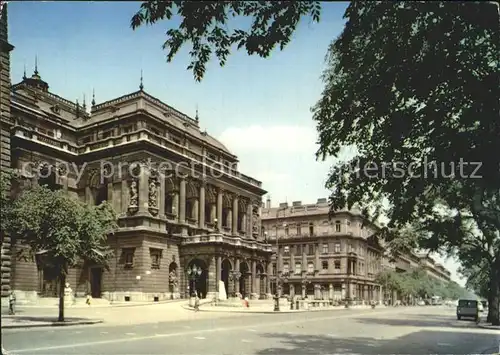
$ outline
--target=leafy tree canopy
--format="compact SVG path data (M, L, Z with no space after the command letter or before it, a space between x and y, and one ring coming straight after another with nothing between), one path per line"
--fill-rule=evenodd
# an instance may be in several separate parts
M183 45L189 42L192 46L190 53L192 60L187 69L193 71L195 80L201 81L206 71L206 65L211 58L215 54L221 66L225 64L233 46L245 49L249 55L257 54L262 57L268 57L274 48L278 46L282 49L290 42L293 33L301 17L310 15L315 22L319 21L321 6L319 1L216 1L144 1L141 5L140 9L133 17L130 25L134 29L146 24L151 25L163 20L172 20L176 15L181 17L181 22L177 29L172 28L167 31L167 39L162 46L167 52L167 62L171 61ZM241 16L253 18L252 24L249 29L238 28L230 29L230 20Z
M63 190L53 191L43 185L23 190L15 199L5 199L7 209L2 223L6 231L16 243L30 247L20 251L42 256L46 263L55 268L59 276L60 284L60 307L59 320L64 321L63 301L64 287L68 268L78 265L82 260L107 266L107 261L111 253L107 243L107 238L109 234L114 232L117 227L115 214L111 206L105 203L98 206L91 206L67 195Z
M375 210L374 217L383 212L390 222L380 233L386 241L402 237L399 232L410 223L417 221L414 238L403 243L406 248L419 247L431 250L461 251L461 259L486 259L492 281L498 284L490 290L499 298L500 242L500 159L498 154L491 154L500 150L499 87L498 44L499 6L494 2L351 2L344 16L347 21L343 31L327 50L327 67L323 74L324 90L312 112L318 129L320 147L317 157L338 156L343 146L355 146L357 153L349 162L331 172L326 186L332 190L330 200L333 211L358 204L365 207L365 213ZM174 6L181 19L180 27L167 31L165 46L170 61L182 44L190 41L193 45L191 68L199 81L213 50L223 65L232 45L245 46L249 54L269 56L274 46L288 43L300 17L309 16L319 20L319 2L256 2L198 3L186 1L167 2L149 1L142 4L140 10L132 20L132 27L172 19ZM253 25L249 30L229 30L228 20L235 16L251 17ZM500 322L497 308L496 323Z

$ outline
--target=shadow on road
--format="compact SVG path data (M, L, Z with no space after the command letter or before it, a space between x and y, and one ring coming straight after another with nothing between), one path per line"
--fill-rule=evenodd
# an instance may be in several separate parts
M426 314L410 315L406 319L384 318L354 318L358 323L373 324L378 324L388 326L402 326L423 327L421 328L430 327L462 328L477 328L476 324L472 319L459 321L454 316L446 315Z
M16 315L12 316L6 316L1 318L5 319L9 319L10 324L16 323L35 322L57 322L58 318L57 316L19 316ZM85 318L65 317L65 322L70 322L87 320Z
M254 354L258 355L307 355L347 353L352 354L449 354L468 354L481 352L491 347L496 341L496 336L491 334L484 334L461 332L449 332L419 331L394 339L377 339L366 337L337 338L335 335L329 336L272 333L262 334L262 337L272 338L277 343L281 343L279 347L263 349Z

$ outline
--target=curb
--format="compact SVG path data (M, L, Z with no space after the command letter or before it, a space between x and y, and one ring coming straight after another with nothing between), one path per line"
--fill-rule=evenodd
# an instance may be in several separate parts
M496 326L483 324L477 324L477 326L483 329L500 330L500 326Z
M105 322L102 320L85 320L87 321L59 322L55 321L38 324L28 324L20 325L22 324L16 325L18 324L8 325L2 325L1 329L9 329L32 328L55 327L71 326L82 325L88 325L99 324Z
M142 303L117 303L115 304L111 303L107 305L98 305L90 306L86 305L72 306L65 306L65 310L76 309L102 308L106 308L129 307L135 307L155 305L164 304L174 304L188 301L184 299L180 300L176 300L172 301L172 300L160 302ZM41 305L43 306L37 305L20 305L15 308L20 309L28 309L32 308L43 309L58 309L58 305L49 306Z

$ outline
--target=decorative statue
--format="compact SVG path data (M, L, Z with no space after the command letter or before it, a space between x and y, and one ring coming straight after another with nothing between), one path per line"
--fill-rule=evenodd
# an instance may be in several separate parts
M176 286L177 286L177 281L178 283L176 272L176 270L172 270L169 274L169 281L171 285Z
M252 209L252 218L253 224L252 222L253 229L253 233L258 233L259 231L259 221L260 223L259 216L259 211L258 206L256 206L254 205Z
M138 194L137 181L133 179L130 185L130 201L129 205L132 206L138 206Z
M149 186L149 207L152 208L158 208L157 188L156 182L153 180L151 180Z

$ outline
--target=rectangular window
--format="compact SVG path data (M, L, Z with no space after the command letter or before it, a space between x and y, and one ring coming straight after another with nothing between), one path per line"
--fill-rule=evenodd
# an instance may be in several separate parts
M151 269L160 269L161 254L161 250L159 249L155 249L151 248L150 250L151 264Z
M337 243L334 244L334 252L336 253L340 253L341 251L341 244L337 242Z
M302 267L300 262L296 262L298 263L295 263L295 273L296 275L300 275L302 271Z
M322 249L322 253L324 254L328 254L329 250L329 248L328 244L324 243L326 244L323 244Z
M297 232L297 236L300 236L301 234L301 225L299 224L298 223L296 227L297 229L296 234Z
M328 270L328 261L324 260L323 262L322 260L322 269L324 270Z
M311 243L308 247L309 251L308 249L309 254L308 252L309 255L314 255L314 245L312 244Z
M341 226L340 221L336 221L335 224L335 231L337 232L341 232Z
M127 268L133 268L134 260L135 248L124 248L122 251L123 258L124 262L124 267Z
M309 236L312 236L310 237L314 236L314 226L315 225L311 224L309 226Z
M283 265L283 272L284 274L288 274L289 272L289 265L290 264L286 263Z
M296 248L296 255L300 256L302 254L301 245L297 245Z
M335 260L334 263L334 267L336 271L340 271L341 267L341 262L339 260Z
M284 246L284 253L289 253L289 246Z
M307 269L309 274L313 274L314 272L314 265L311 261L311 263L308 263L308 269Z

